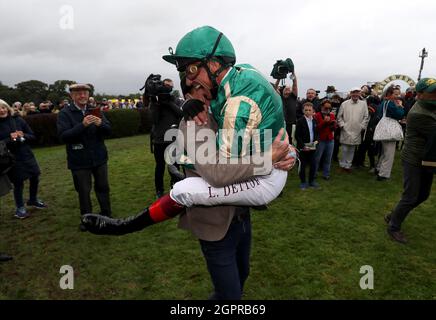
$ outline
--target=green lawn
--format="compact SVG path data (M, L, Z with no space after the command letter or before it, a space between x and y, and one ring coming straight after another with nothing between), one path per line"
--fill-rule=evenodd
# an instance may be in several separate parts
M429 200L411 214L404 225L404 230L410 241L406 246L390 241L385 231L383 215L392 208L399 199L402 189L401 167L397 158L391 181L378 183L365 169L348 174L341 173L334 166L330 182L320 181L322 189L301 191L295 170L289 177L283 196L274 201L268 211L253 212L253 242L251 272L245 288L245 299L436 299L436 253L435 190ZM64 146L34 150L43 172L40 187L40 197L50 205L46 211L33 211L31 218L21 221L15 219L12 192L1 199L0 216L0 251L12 254L15 260L0 264L0 299L206 299L212 288L198 242L187 232L177 228L177 219L165 222L138 233L119 237L98 236L78 231L79 215L77 195L74 190L70 173L66 167L66 158ZM149 136L137 136L107 141L110 156L109 175L114 216L120 217L135 214L154 200L154 161L149 149ZM63 290L59 288L60 269L64 264L74 267L74 290ZM374 290L362 290L359 285L360 267L368 264L374 268Z

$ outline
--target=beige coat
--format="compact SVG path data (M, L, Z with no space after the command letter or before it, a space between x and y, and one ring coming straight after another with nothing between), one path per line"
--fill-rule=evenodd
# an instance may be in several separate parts
M236 206L215 206L213 207L197 207L187 208L185 213L180 216L179 223L179 228L191 231L197 238L208 241L217 241L222 239L227 232L235 212ZM238 181L242 181L254 176L254 168L257 167L253 164L207 164L203 165L195 164L195 170L186 170L187 177L200 176L210 183L213 187L221 187ZM179 128L182 132L186 133L186 122L182 119ZM216 123L209 117L209 126L216 131ZM196 142L196 150L202 142ZM188 142L193 143L192 141L185 141L185 149ZM196 126L196 131L204 127L200 127ZM263 174L268 174L268 171Z
M350 99L341 104L338 114L337 119L338 124L341 129L340 138L340 143L348 145L357 145L361 144L361 135L362 131L366 130L367 125L369 120L368 109L366 101L359 100L355 103Z

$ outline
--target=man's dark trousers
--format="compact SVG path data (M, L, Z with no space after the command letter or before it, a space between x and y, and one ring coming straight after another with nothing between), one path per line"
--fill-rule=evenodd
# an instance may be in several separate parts
M157 194L164 194L165 191L164 186L164 176L166 164L165 159L165 149L172 143L155 143L154 146L153 151L156 165L155 170L155 189ZM170 172L171 182L171 187L178 181ZM175 165L178 170L179 166L177 163L173 165Z
M429 197L433 180L433 174L430 170L420 166L415 166L403 161L403 178L404 190L401 199L395 208L391 215L391 219L389 225L389 229L393 231L398 231L401 229L401 225L411 210L413 209L423 202Z
M92 175L94 178L94 188L100 207L100 214L107 216L111 216L111 211L109 191L108 174L107 163L96 167L86 169L72 170L72 174L75 188L79 195L80 210L82 215L88 213L92 213L92 204L90 195L92 187Z
M218 241L210 241L200 240L201 248L207 263L208 270L215 288L214 294L209 298L215 300L240 300L242 296L244 284L249 274L249 265L251 245L251 223L250 219L249 208L239 207L236 210L235 216L224 238Z

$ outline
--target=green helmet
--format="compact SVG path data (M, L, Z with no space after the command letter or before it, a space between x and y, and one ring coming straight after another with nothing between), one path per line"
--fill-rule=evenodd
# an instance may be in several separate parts
M232 65L235 63L236 59L234 48L228 38L219 31L212 27L208 26L203 26L188 33L179 41L175 53L172 52L172 48L170 48L170 54L162 56L164 60L176 65L178 70L195 61L208 60L213 57L217 57L225 64Z

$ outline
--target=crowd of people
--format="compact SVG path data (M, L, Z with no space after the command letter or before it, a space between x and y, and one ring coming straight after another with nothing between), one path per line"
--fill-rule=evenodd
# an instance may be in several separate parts
M333 86L328 86L323 98L315 88L307 90L305 98L299 99L296 71L291 74L292 86L279 86L279 81L272 85L249 64L236 65L236 55L232 45L225 35L211 27L202 27L192 31L180 40L175 53L171 50L163 59L175 65L181 76L183 93L187 100L182 104L172 94L173 82L169 78L163 81L162 92L150 99L149 106L153 116L152 141L156 162L155 181L156 201L137 215L123 219L112 218L107 167L108 156L104 140L111 132L111 126L102 111L119 108L130 109L145 107L143 103L130 101L122 105L104 100L97 102L90 95L91 88L84 84L70 85L71 102L65 99L56 107L49 101L42 102L37 109L33 103L14 103L11 108L5 101L0 100L0 140L15 157L16 162L0 174L0 179L8 179L13 185L16 208L15 216L22 219L28 216L23 201L23 182L28 179L30 183L28 206L44 209L48 206L37 197L40 172L37 162L27 142L35 137L22 117L38 113L58 112L58 134L66 146L67 161L78 196L81 217L80 230L100 234L119 235L137 231L179 215L181 228L189 230L198 238L214 287L211 299L240 299L249 273L251 242L250 207L263 207L278 196L286 183L287 173L294 165L298 154L300 162L299 175L301 190L321 188L316 176L329 181L334 174L331 169L331 161L338 161L340 169L345 173L350 173L356 168L366 167L382 183L390 178L396 150L403 148L404 192L399 204L385 218L389 235L401 244L407 241L401 230L401 224L412 209L427 199L430 193L435 165L436 97L436 79L425 78L402 93L400 86L390 86L380 95L370 86L352 87L344 100ZM170 170L173 179L171 193L165 194L163 178L165 166L163 153L170 143L164 139L165 132L175 126L186 132L191 120L199 128L212 129L216 134L217 153L226 152L227 158L235 157L240 160L253 155L244 153L227 130L243 131L252 139L255 128L261 131L272 130L273 136L257 151L263 154L271 150L272 166L261 171L251 162L232 165L225 163L185 163L185 172L180 178L178 168ZM400 139L380 138L377 132L382 120L388 118L401 128L402 134L406 133L404 146ZM92 178L100 209L100 214L94 214L90 197ZM251 192L227 192L225 186L237 183ZM184 149L191 143L198 149L196 142L185 141ZM2 255L2 261L10 260L7 255Z
M11 104L11 108L13 109L14 113L20 115L21 117L30 116L37 114L58 113L65 107L69 105L72 102L68 99L64 99L58 103L54 103L49 100L44 101L37 105L33 102L27 102L23 103L19 101L17 101ZM89 105L95 108L99 108L103 111L122 109L126 109L131 110L136 109L140 109L144 108L144 104L142 99L111 99L103 98L98 102L92 95L89 99Z
M374 141L374 131L379 121L383 116L383 108L386 107L385 116L397 120L405 132L407 114L415 102L416 92L414 87L410 87L403 93L399 85L388 86L380 96L373 86L364 85L351 88L346 98L341 98L334 86L327 86L325 97L320 98L317 90L311 88L307 90L305 98L298 98L298 90L297 79L294 73L292 77L292 86L279 86L276 82L276 87L282 99L287 131L300 152L301 167L300 174L300 187L303 191L311 187L315 189L321 187L315 180L321 170L323 180L329 180L331 176L331 161L336 161L344 172L351 173L352 169L367 168L369 172L375 174L377 181L385 181L390 178L395 152L403 146L402 141ZM306 167L310 167L308 180L306 178ZM337 157L341 148L341 160Z

